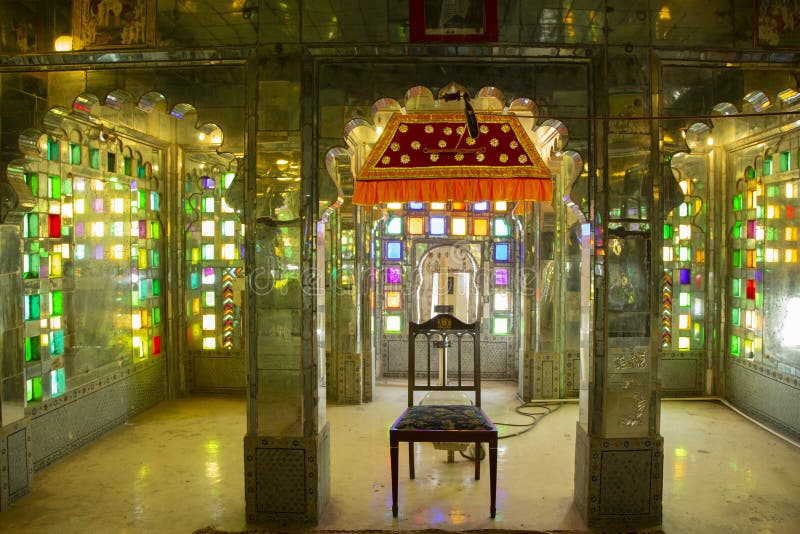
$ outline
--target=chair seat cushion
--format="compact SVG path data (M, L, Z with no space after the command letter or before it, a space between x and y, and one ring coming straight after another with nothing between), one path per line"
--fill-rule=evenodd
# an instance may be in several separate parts
M463 405L423 405L410 407L406 412L391 428L398 430L495 430L494 426L481 409L475 406Z

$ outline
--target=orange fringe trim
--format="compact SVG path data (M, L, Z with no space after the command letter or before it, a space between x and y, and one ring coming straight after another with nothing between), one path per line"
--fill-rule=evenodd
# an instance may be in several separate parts
M374 205L391 202L433 202L456 201L472 202L485 201L535 201L552 202L552 181L548 179L490 178L485 179L467 179L437 180L433 179L421 180L380 180L356 181L353 199L353 204L364 205Z

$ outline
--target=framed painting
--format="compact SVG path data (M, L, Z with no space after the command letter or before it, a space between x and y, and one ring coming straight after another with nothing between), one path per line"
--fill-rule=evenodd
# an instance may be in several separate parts
M415 42L435 41L468 42L491 42L497 40L498 30L497 0L409 0L410 41Z
M756 0L755 45L766 47L795 48L800 47L800 0Z
M134 48L155 45L155 26L156 0L76 0L73 6L73 38L75 49L110 48Z

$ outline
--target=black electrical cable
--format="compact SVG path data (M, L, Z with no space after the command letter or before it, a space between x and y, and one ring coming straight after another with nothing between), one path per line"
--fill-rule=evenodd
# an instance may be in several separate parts
M500 439L505 439L521 435L529 431L545 417L557 410L561 407L561 403L535 402L525 402L515 408L515 412L521 415L531 418L533 422L527 423L506 423L494 421L495 426L499 425L511 427L524 427L524 429L517 432L497 437ZM522 411L525 408L535 408L545 410L540 413L533 413ZM474 457L459 451L460 455L469 460L474 461ZM485 452L481 446L480 451L480 458L482 461L485 457Z

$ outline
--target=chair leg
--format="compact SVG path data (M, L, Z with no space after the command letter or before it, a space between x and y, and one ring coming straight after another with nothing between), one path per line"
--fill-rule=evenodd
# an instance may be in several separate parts
M390 447L392 487L392 513L393 517L397 517L398 513L398 472L399 450L399 444L396 442L390 442Z
M475 456L474 460L475 464L475 480L480 480L480 458L481 446L480 442L475 442L475 452L474 456Z
M409 469L410 479L415 479L414 453L414 442L409 441Z
M495 518L496 510L496 498L497 476L497 442L495 441L489 443L489 458L490 480L490 490L491 494L490 509L490 514L491 518Z

